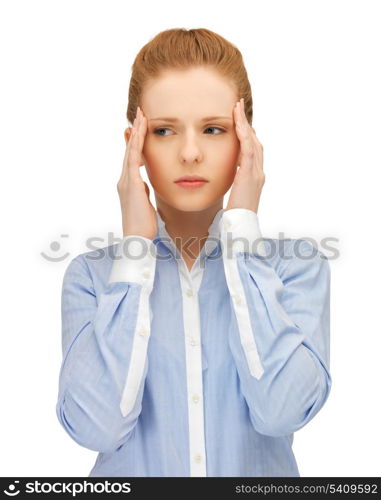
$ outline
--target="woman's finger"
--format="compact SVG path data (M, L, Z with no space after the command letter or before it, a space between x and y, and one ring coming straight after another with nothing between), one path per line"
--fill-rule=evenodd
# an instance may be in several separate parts
M134 131L137 119L136 115L135 118L130 129L129 136L126 145L125 151L121 176L121 180L127 176L128 162L129 154L131 148L132 138Z
M142 122L140 109L138 107L137 112L136 122L131 136L131 143L129 152L127 160L127 175L132 179L138 179L142 180L139 169L140 165L141 153L141 142L139 142L140 130Z
M142 152L146 133L147 129L147 120L142 111L140 107L138 107L139 115L139 127L137 131L138 139L138 147L139 157L138 159L139 167L145 164L144 163L142 156Z

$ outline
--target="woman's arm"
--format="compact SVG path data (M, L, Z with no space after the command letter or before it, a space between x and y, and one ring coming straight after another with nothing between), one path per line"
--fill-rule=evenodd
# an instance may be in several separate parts
M330 305L330 270L328 260L306 240L298 240L298 256L292 251L292 258L284 261L283 270L278 274L265 255L257 214L248 209L232 209L225 212L220 222L221 240L224 246L223 256L226 278L232 300L233 324L229 331L229 342L236 365L243 394L248 405L253 426L258 432L271 436L287 435L301 428L315 416L327 399L331 386L331 377L329 371ZM229 231L233 238L242 238L241 242L229 246L227 236Z
M71 261L64 275L62 291L62 340L63 360L59 376L59 392L56 410L59 421L67 432L78 444L95 451L106 452L115 450L127 440L137 422L140 413L144 384L148 368L147 349L150 333L150 322L149 297L152 289L156 263L155 246L142 259L131 259L126 255L134 255L134 244L139 256L142 248L136 240L140 240L147 246L153 241L140 236L127 236L119 243L107 286L100 295L96 296L86 259L82 253Z

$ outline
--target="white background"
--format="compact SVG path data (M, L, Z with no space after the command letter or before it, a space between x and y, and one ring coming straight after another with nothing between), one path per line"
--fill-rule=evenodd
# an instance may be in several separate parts
M1 418L0 476L87 476L98 454L75 443L61 427L55 413L61 355L60 297L63 273L71 258L87 250L85 240L92 235L103 239L98 247L108 246L107 234L122 237L120 207L116 187L122 166L129 80L133 61L139 49L160 31L176 27L212 29L234 43L243 54L252 87L254 106L253 126L264 149L264 169L266 176L258 214L264 237L311 237L320 244L323 238L333 238L338 255L331 262L331 371L333 383L329 400L313 420L295 434L294 449L301 476L381 476L380 401L380 237L378 232L380 212L380 132L381 99L379 1L363 1L239 1L144 2L118 1L1 1L0 14L1 80L0 104L1 136L1 344L0 348ZM42 257L41 251L52 257L69 256L57 263ZM50 249L51 242L60 242L59 250Z

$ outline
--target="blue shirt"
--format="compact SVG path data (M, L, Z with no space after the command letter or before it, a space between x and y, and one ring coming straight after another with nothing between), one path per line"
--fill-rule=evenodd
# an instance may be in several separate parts
M81 446L99 452L89 477L102 476L194 476L300 476L292 449L293 433L307 424L321 409L330 392L329 354L330 322L330 269L327 257L307 240L262 238L256 212L239 208L218 211L209 229L209 235L190 272L157 213L158 233L153 241L140 236L127 236L114 245L82 253L71 260L65 272L62 290L62 362L56 411L58 419L69 436Z

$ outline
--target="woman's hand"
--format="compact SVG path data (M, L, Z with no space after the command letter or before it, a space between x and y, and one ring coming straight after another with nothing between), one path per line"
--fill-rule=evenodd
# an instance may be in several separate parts
M232 186L227 206L225 210L236 208L244 208L249 209L257 213L261 193L265 180L265 175L263 171L263 146L259 143L254 130L248 122L244 110L244 105L243 98L236 104L233 111L234 120L236 125L236 130L240 143L239 168L236 173Z
M134 235L138 235L153 240L157 232L157 213L149 198L150 191L148 185L143 180L140 174L139 167L144 165L142 154L143 146L147 129L147 120L138 106L136 116L126 148L122 173L117 185L118 192L122 211L123 236Z

